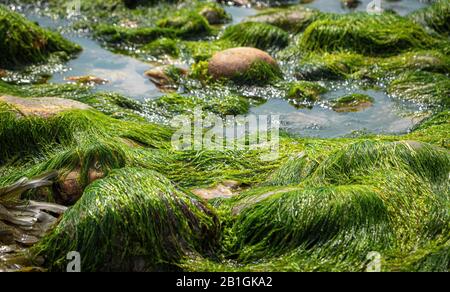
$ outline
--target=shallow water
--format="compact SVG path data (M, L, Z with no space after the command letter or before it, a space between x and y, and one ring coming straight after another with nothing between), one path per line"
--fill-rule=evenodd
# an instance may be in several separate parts
M410 105L400 105L381 91L367 91L361 90L354 86L350 86L344 89L338 89L322 96L323 100L335 98L350 93L365 93L375 98L374 106L363 111L350 113L337 113L326 106L326 102L315 106L313 109L298 109L279 97L276 93L266 92L267 103L251 108L251 114L276 114L281 116L282 127L286 130L304 136L329 137L336 137L348 135L356 131L371 133L406 133L417 121L413 114L418 109ZM91 75L108 80L108 84L96 86L96 90L116 92L139 100L152 99L163 95L144 75L145 71L150 69L154 65L126 56L113 53L105 49L99 44L85 36L71 32L63 33L65 36L83 47L83 52L75 59L69 62L51 78L49 82L60 83L66 83L67 77ZM401 14L405 14L425 6L427 1L411 0L390 2L383 1L383 8L393 9ZM304 6L317 8L323 11L330 12L346 13L352 11L341 6L340 1L318 0ZM227 11L233 16L233 23L237 23L248 17L258 13L257 9L238 7L226 7ZM26 17L38 22L41 26L56 29L67 26L65 22L34 14L30 14ZM364 11L370 0L363 0L356 10ZM249 91L256 91L254 87Z
M282 129L302 136L311 137L338 137L345 136L357 133L378 133L391 134L404 133L420 120L413 114L419 109L416 106L397 102L388 96L382 91L360 89L356 87L342 88L333 90L321 96L321 101L311 109L297 109L286 100L278 99L270 99L264 104L251 110L251 114L265 114L279 115ZM327 102L334 99L351 93L362 93L370 96L375 99L374 105L358 112L343 112L339 113L332 110Z

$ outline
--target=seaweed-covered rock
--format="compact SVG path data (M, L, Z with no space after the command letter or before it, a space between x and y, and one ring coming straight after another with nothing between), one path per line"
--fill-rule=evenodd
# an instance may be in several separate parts
M289 37L288 33L279 28L269 24L254 22L246 22L230 26L226 29L222 37L222 38L232 42L238 46L249 47L254 47L263 50L278 48L283 48L287 46L289 42Z
M287 94L287 98L290 103L298 107L312 107L313 103L319 100L321 94L327 92L327 89L319 84L312 82L302 81L291 84Z
M368 95L355 93L353 94L346 95L332 101L332 107L334 111L339 112L354 112L363 110L373 105L374 99Z
M132 168L127 168L112 172L109 176L90 185L79 202L64 215L57 228L39 243L33 251L45 257L46 263L51 270L64 270L66 254L75 250L81 253L82 271L142 271L175 270L178 262L191 254L207 254L213 251L218 238L218 220L212 211L201 201L182 192L174 187L169 180L154 171Z
M160 57L164 55L167 55L173 57L177 57L180 53L180 51L178 45L179 39L178 41L173 39L163 37L163 38L156 39L156 40L146 45L142 48L142 50L156 57Z
M36 24L26 19L22 16L5 8L4 6L0 5L0 50L2 55L0 59L0 66L6 69L28 64L45 61L52 53L60 52L64 53L68 56L77 53L81 51L81 47L65 39L57 33L46 30L40 27Z
M342 16L330 16L327 18L322 18L312 23L305 31L300 40L299 45L301 49L312 51L336 52L344 50L348 50L365 55L392 55L412 49L427 49L437 45L439 41L431 36L420 26L405 18L391 14L373 15L359 13Z
M157 22L157 26L161 28L171 29L175 30L177 35L181 37L197 37L203 35L203 36L211 34L212 30L208 22L204 17L199 14L195 12L186 12L182 14L180 11L180 14L175 16L161 19Z
M211 59L208 64L208 73L215 79L231 79L237 82L243 83L258 84L267 83L281 77L281 73L277 63L270 55L263 51L253 48L242 47L230 49L216 53Z
M10 106L15 110L17 110L18 115L28 116L49 117L56 115L64 111L75 110L75 109L86 110L92 108L87 105L77 101L53 97L28 98L24 98L12 96L0 96L0 102L5 103Z
M450 108L450 81L447 75L437 73L414 71L406 71L390 82L388 86L388 93L401 99L406 100L425 105L434 108Z
M281 28L287 31L297 33L302 31L310 24L320 15L319 11L303 7L304 6L294 6L287 9L269 9L262 12L254 16L248 18L244 21L256 22L260 22L273 25Z

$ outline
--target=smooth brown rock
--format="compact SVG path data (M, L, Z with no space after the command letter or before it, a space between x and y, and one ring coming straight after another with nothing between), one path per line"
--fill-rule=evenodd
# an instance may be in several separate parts
M81 169L77 168L67 174L65 177L61 178L58 184L59 203L66 205L75 203L79 199L80 199L84 191L84 189L81 183ZM93 182L104 177L105 173L98 169L94 168L90 168L88 175L88 184Z
M0 101L8 104L15 108L21 116L36 116L46 118L53 116L64 111L77 109L84 110L91 109L91 107L87 105L80 102L71 100L53 97L28 98L24 98L12 96L0 96Z
M167 73L169 66L159 66L161 67L156 67L149 70L144 73L145 76L149 77L150 81L156 85L160 90L165 91L171 91L176 89L177 87L176 81L171 78ZM178 67L175 69L179 70L180 75L183 76L187 75L188 71L187 70L183 68Z
M208 69L209 74L215 79L228 78L232 78L247 71L255 61L263 61L275 67L278 66L277 62L267 53L259 49L246 47L239 47L226 50L216 53L209 62Z

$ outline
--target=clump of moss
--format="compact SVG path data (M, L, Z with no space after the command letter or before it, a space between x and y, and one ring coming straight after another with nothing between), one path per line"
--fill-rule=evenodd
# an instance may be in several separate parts
M253 47L265 50L277 48L283 48L287 46L289 42L289 37L288 33L277 27L265 23L249 22L245 22L228 27L223 34L222 38L230 41L234 43L238 46Z
M388 87L388 93L402 99L422 104L436 108L450 108L450 81L448 76L442 74L417 71L407 71L399 76L390 83Z
M37 254L45 257L46 263L51 270L60 271L64 269L67 253L76 249L82 256L82 270L87 271L139 270L144 271L177 270L176 265L179 260L190 253L207 254L213 252L218 236L218 221L213 212L203 203L175 188L168 179L154 171L132 168L113 171L107 178L95 182L86 189L80 201L64 215L57 228L39 243L34 249Z
M178 57L180 53L180 51L178 45L179 40L176 40L168 38L159 38L143 47L142 50L154 56L159 57L163 55L167 55L173 57Z
M249 69L242 73L238 74L230 79L237 84L265 85L278 82L278 81L282 80L283 76L281 69L277 66L274 66L264 61L254 61L249 68Z
M339 112L350 112L359 111L366 108L371 106L374 102L373 98L367 95L355 93L353 94L346 95L336 99L331 102L333 110Z
M450 2L446 0L437 0L430 6L414 12L408 16L412 20L421 24L441 34L449 36L450 30Z
M193 37L206 36L212 34L212 29L209 24L207 20L202 16L195 12L191 12L181 13L180 11L179 15L161 19L157 22L157 26L161 28L170 29L176 30L178 36L186 38L189 37Z
M50 54L59 52L63 52L68 56L72 55L81 51L81 47L65 39L60 35L54 32L49 31L42 28L18 14L9 10L0 4L0 50L2 53L0 60L0 67L7 68L12 68L33 63L41 62L47 60Z
M317 83L305 81L299 81L301 82L296 82L291 85L287 93L287 97L290 103L294 104L295 106L302 107L312 107L313 104L320 99L320 95L327 92L326 88Z
M380 15L372 15L361 13L356 13L338 17L330 17L330 19L320 19L311 24L305 31L300 40L299 45L301 49L312 51L337 52L347 50L366 55L392 55L412 49L424 49L431 48L440 42L431 36L420 26L402 17L387 13Z

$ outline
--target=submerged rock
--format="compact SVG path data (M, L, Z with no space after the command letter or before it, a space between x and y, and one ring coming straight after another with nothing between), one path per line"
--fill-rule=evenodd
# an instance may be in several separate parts
M215 80L224 79L234 79L235 81L249 83L260 83L267 82L276 77L281 77L281 75L277 62L267 53L259 49L246 47L239 47L226 50L216 53L209 62L208 67L208 72Z
M87 75L89 76L74 76L66 78L67 81L75 82L79 84L93 84L100 85L108 83L108 80L104 79L95 76L91 76Z
M36 116L46 118L50 117L65 111L78 109L83 110L91 109L91 107L87 105L77 101L60 98L52 97L26 98L17 97L13 96L0 96L0 101L7 104L12 107L18 111L18 115L27 116Z
M333 103L332 107L334 111L339 112L353 112L360 111L372 106L374 101L375 100L371 97L364 94L351 94L339 98L331 102Z

